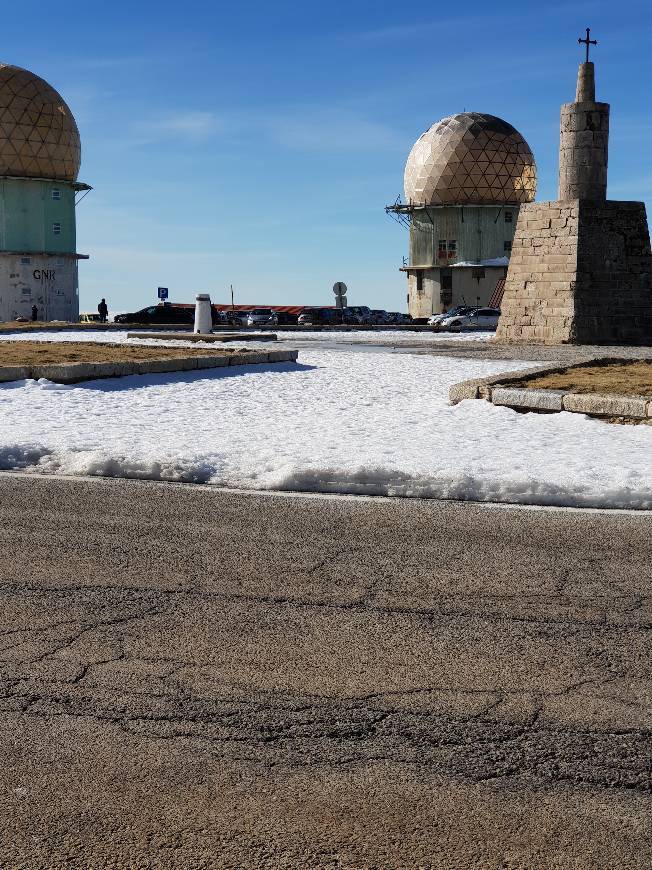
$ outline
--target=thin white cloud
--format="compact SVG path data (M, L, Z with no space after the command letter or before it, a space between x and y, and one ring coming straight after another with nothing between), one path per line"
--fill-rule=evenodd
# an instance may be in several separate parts
M139 125L143 132L155 133L187 139L201 139L219 132L223 127L216 115L209 111L182 111Z
M438 19L431 21L424 21L408 24L394 25L373 29L356 34L356 39L367 41L399 41L409 39L417 39L429 36L434 32L450 31L458 28L465 31L486 21L489 16L472 16L447 19Z
M393 128L351 110L333 109L312 110L299 107L289 112L276 115L262 122L275 144L288 148L307 151L341 152L356 151L368 149L391 149L404 147L404 142Z

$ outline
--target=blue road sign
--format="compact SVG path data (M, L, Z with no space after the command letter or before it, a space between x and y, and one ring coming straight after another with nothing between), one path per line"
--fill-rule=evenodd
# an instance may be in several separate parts
M158 298L161 300L166 300L168 297L168 288L162 287L158 287Z

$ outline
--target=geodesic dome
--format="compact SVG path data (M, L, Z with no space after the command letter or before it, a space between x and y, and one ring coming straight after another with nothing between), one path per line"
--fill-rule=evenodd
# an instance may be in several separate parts
M12 65L0 64L0 176L48 178L75 182L79 171L81 155L80 137L74 117L64 100L46 81L26 70Z
M420 137L412 148L405 167L404 184L405 195L407 203L440 205L451 204L515 204L533 201L536 191L536 165L528 144L517 130L505 121L492 115L470 112L453 115L443 119L435 124Z

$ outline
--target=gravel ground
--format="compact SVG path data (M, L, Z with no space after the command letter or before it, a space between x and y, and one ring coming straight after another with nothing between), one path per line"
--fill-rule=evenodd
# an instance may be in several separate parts
M0 603L2 607L0 726L0 851L3 867L56 870L125 870L133 868L293 868L407 868L544 870L650 870L652 850L650 758L651 711L649 548L652 520L649 514L509 508L422 501L243 494L181 485L0 475Z

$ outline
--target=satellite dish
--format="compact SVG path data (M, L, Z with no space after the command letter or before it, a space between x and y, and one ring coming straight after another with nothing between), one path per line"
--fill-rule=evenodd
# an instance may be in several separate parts
M336 296L344 296L347 292L347 285L343 282L336 282L333 286L333 291Z

